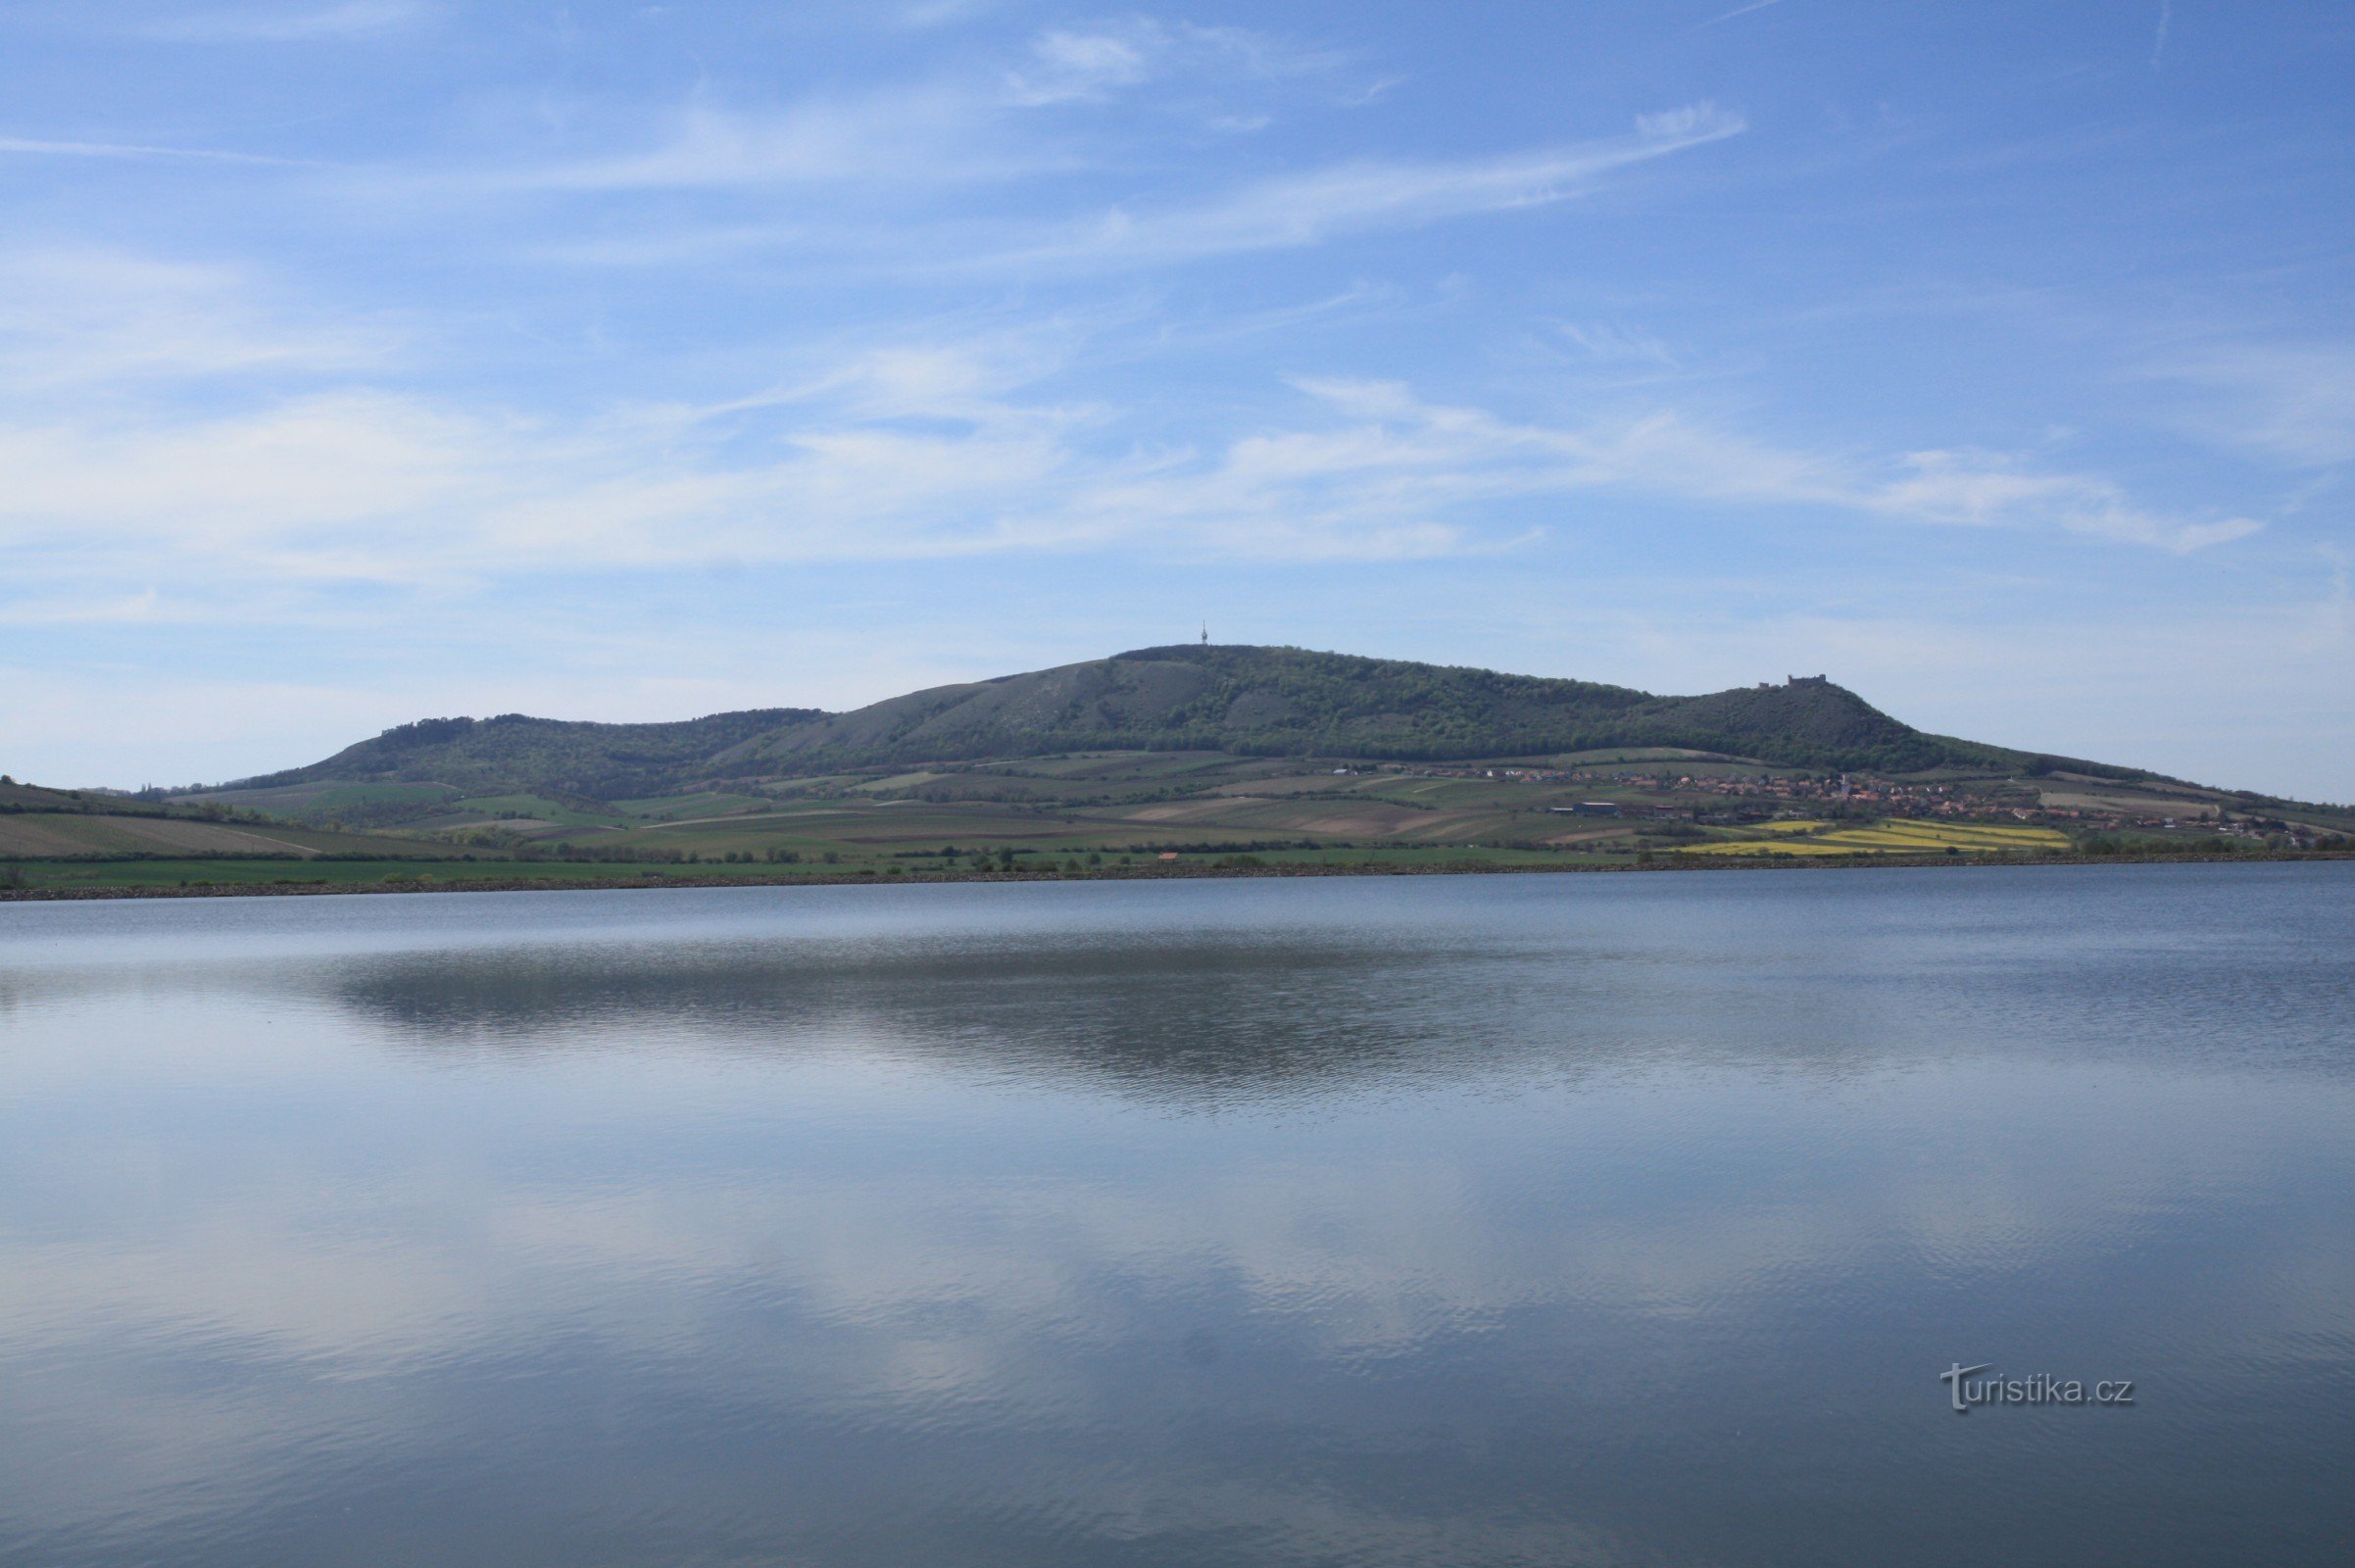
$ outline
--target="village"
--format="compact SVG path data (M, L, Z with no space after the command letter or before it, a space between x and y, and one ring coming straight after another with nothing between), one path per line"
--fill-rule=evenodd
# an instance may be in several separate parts
M1486 780L1554 787L1592 785L1595 798L1545 808L1563 814L1736 825L1785 818L1889 817L2031 823L2082 834L2125 832L2196 834L2309 849L2325 834L2313 825L2254 812L2237 812L2216 792L2160 784L2169 795L2182 794L2180 805L2145 789L2108 784L2107 792L2142 797L2136 801L2100 802L2105 781L2063 779L2071 788L2043 790L2035 779L2011 777L1938 781L1897 779L1837 772L1772 773L1718 764L1718 771L1639 771L1618 767L1550 768L1525 765L1448 765L1385 763L1372 770L1410 776Z

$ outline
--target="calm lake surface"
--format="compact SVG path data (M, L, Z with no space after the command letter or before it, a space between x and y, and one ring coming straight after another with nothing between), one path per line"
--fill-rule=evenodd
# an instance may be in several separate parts
M763 889L0 906L0 1563L69 1565L1313 1565L2355 1562L2355 866L2312 864ZM1954 1363L1987 1377L2133 1380L2133 1405L1949 1407Z

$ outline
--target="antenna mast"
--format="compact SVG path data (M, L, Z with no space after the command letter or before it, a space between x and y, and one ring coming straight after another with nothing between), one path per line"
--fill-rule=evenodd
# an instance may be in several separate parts
M1201 644L1205 647L1209 645L1209 640L1206 623L1206 618L1202 624L1201 636Z

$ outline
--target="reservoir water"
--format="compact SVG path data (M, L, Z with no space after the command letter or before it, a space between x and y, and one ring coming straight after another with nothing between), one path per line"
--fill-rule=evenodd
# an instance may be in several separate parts
M15 1565L860 1565L2346 1564L2355 1544L2355 863L937 886L171 901L0 906L0 1564ZM2014 1399L1953 1409L1957 1366L1984 1390L2084 1384L2087 1402Z

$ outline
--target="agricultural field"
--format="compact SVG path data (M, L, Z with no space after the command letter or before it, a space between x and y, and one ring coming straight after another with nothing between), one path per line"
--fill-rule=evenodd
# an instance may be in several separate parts
M0 814L0 859L109 857L263 857L302 858L385 852L385 842L364 835L307 829L276 823L209 820L177 816L50 812ZM430 858L456 854L455 848L432 846L399 846L400 852Z
M589 826L613 824L628 820L625 814L610 808L598 808L595 803L570 803L533 794L513 794L509 795L469 797L450 802L444 812L417 825L432 825L441 821L466 822L485 819L551 826Z
M390 805L439 804L456 799L460 792L448 785L417 783L343 783L323 781L271 788L211 791L188 798L198 803L210 802L267 811L288 817L300 812L330 811Z
M599 819L626 822L632 819L663 821L692 820L768 810L776 805L773 797L730 792L697 792L688 794L611 803L614 815Z
M2069 836L2049 827L1890 818L1873 824L1841 826L1812 821L1784 821L1762 824L1758 834L1677 847L1679 853L1694 855L1757 855L1808 857L1844 857L1862 855L2026 854L2065 852L2074 847Z
M1514 782L1303 770L1298 762L1179 754L1092 757L892 773L818 792L799 780L777 780L759 795L731 793L613 803L633 819L580 830L552 828L531 833L531 843L561 852L806 857L831 849L840 857L904 858L933 845L1011 846L1044 854L1157 852L1174 844L1286 845L1293 849L1494 845L1544 853L1562 820L1545 809L1564 796Z

